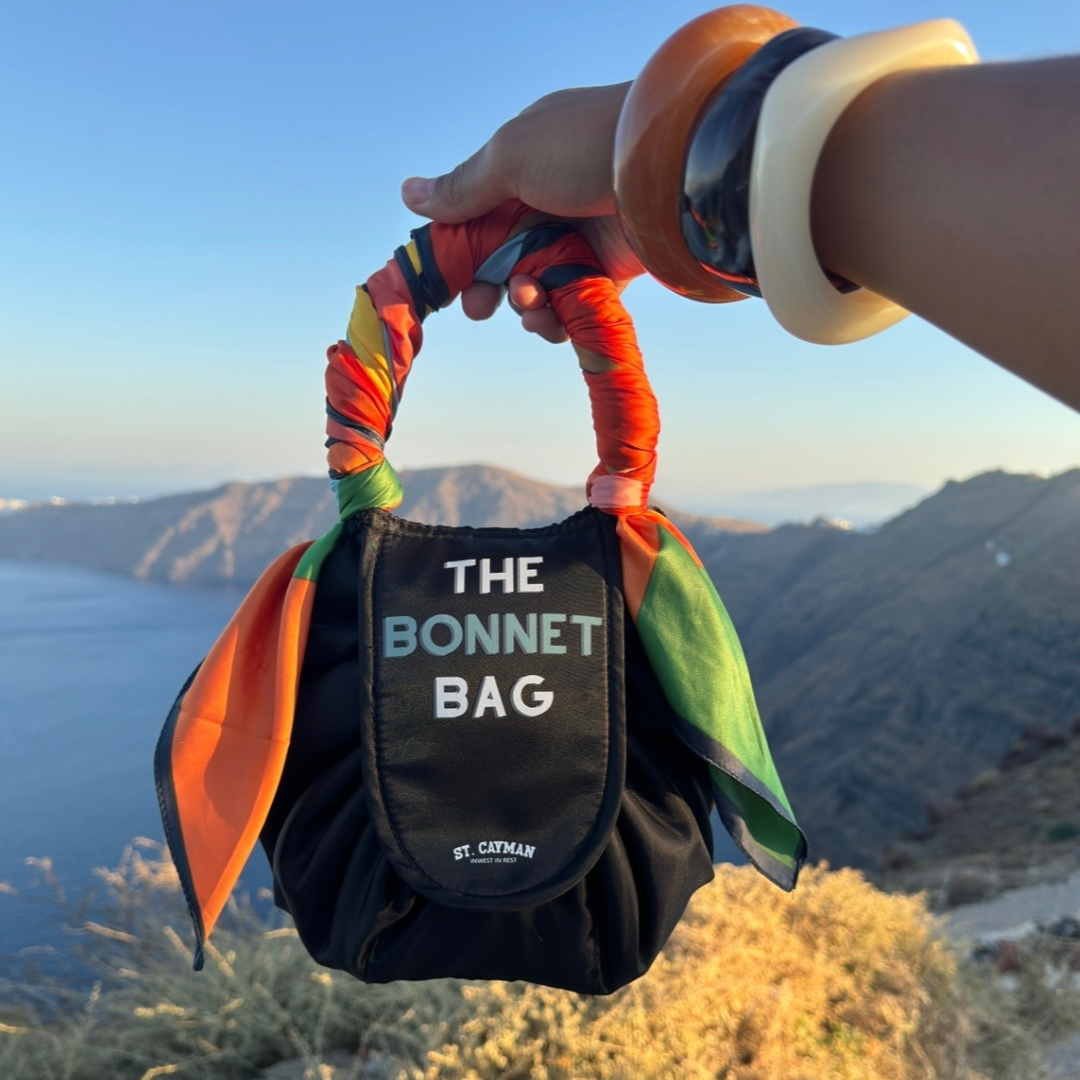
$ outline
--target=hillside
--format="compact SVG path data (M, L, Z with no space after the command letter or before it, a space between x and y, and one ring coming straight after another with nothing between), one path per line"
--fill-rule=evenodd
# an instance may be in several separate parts
M740 629L781 774L797 811L811 826L814 853L832 860L873 868L886 841L923 823L925 805L945 797L965 780L994 763L1028 724L1038 722L1063 730L1080 709L1080 469L1050 479L994 473L950 485L870 536L849 534L823 555L805 540L804 563L789 563L789 581L773 581L763 564L750 580L736 546L752 538L722 539L706 562ZM759 539L758 554L779 541L780 530Z
M0 557L63 562L175 584L213 585L225 582L247 588L274 558L296 543L322 534L337 520L336 503L325 478L292 478L263 483L230 483L212 491L169 496L135 504L97 505L79 503L35 506L0 516ZM580 509L586 503L582 490L544 483L496 467L477 465L400 472L407 496L396 513L410 520L451 525L529 527L555 522ZM750 522L671 513L674 520L696 538L707 539L722 529L751 533L765 528Z
M925 824L888 843L883 854L883 884L892 891L927 892L930 904L939 910L984 900L1008 889L1067 878L1080 867L1080 723L1079 716L1065 733L1036 723L1026 729L993 766L970 777L951 796L927 806Z
M1032 723L1063 732L1080 710L1080 479L1080 468L1048 479L994 472L946 487L869 535L820 523L766 529L738 521L670 515L690 536L728 607L743 642L777 764L816 859L876 870L886 842L925 826L925 807L948 799L958 786L994 765ZM246 585L287 546L324 531L335 518L332 498L323 480L302 479L226 487L134 505L39 507L0 516L0 557L60 560L166 582ZM408 499L399 512L405 517L446 523L532 525L557 520L581 506L581 494L484 466L406 473Z

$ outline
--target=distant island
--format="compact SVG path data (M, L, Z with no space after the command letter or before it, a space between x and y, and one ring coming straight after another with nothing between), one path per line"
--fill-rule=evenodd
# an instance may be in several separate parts
M20 502L19 512L0 519L0 557L66 562L173 584L213 585L226 582L247 588L279 553L302 540L323 534L337 519L336 505L326 478L299 477L260 483L228 483L212 490L167 496L143 501L98 499L83 503L54 498L32 507ZM410 520L451 525L530 527L558 521L585 506L584 490L537 481L494 466L474 465L401 471L407 499L395 513ZM705 536L718 532L765 532L765 526L738 519L705 517L670 511L680 526Z

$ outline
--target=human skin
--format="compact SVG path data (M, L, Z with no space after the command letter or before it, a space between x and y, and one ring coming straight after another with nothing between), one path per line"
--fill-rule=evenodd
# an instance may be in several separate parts
M1036 61L913 70L890 75L869 87L841 115L822 151L813 186L811 222L816 249L822 265L902 305L1035 386L1080 411L1080 81L1080 56ZM563 91L544 97L502 126L478 152L443 177L406 180L401 193L415 212L446 223L468 220L513 197L552 215L577 221L610 274L621 285L644 271L626 244L614 215L613 148L619 113L630 83ZM510 282L510 298L527 329L555 342L566 338L536 281L520 276ZM476 284L462 298L469 317L488 318L499 304L500 290Z
M627 244L615 216L612 165L615 129L630 82L608 86L570 89L546 95L499 128L482 148L450 172L432 179L412 178L404 182L401 193L408 207L418 213L446 223L459 223L481 215L513 197L554 216L575 221L615 283L622 286L645 271ZM546 303L545 293L533 279L521 276L510 279L510 300L522 313L523 327L553 342L567 341L567 335ZM490 285L476 284L462 294L464 312L475 320L491 317L501 300L502 291Z

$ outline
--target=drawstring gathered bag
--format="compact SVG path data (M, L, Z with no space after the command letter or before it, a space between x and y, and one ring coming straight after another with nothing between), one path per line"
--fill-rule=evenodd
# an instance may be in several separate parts
M655 469L659 418L629 318L587 243L568 225L548 223L519 203L462 226L426 225L358 291L346 339L328 350L327 450L342 519L324 537L283 554L261 577L174 704L158 744L155 769L165 833L195 925L197 956L259 838L273 866L275 901L291 914L303 943L317 961L371 982L442 977L524 980L587 993L608 994L647 971L696 890L712 878L711 807L758 869L783 888L793 888L807 849L770 758L739 643L716 591L684 536L646 502ZM504 284L514 272L538 278L575 346L590 398L600 460L587 483L588 506L562 523L528 529L429 526L394 517L403 491L383 451L429 313L445 306L474 279Z

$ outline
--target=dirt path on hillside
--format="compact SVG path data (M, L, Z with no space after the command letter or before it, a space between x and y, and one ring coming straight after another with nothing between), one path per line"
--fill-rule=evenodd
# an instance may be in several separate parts
M1027 922L1052 921L1063 916L1080 916L1080 870L1064 881L1040 884L1007 891L992 899L979 903L958 907L942 916L949 936L955 940L976 940L983 936L1002 933L1020 927Z
M1047 883L1011 890L991 900L954 909L941 917L947 933L957 943L973 943L986 938L1024 936L1033 923L1050 923L1064 916L1080 917L1080 871L1061 882ZM1053 1080L1080 1080L1080 1032L1047 1048L1043 1055L1044 1062Z

